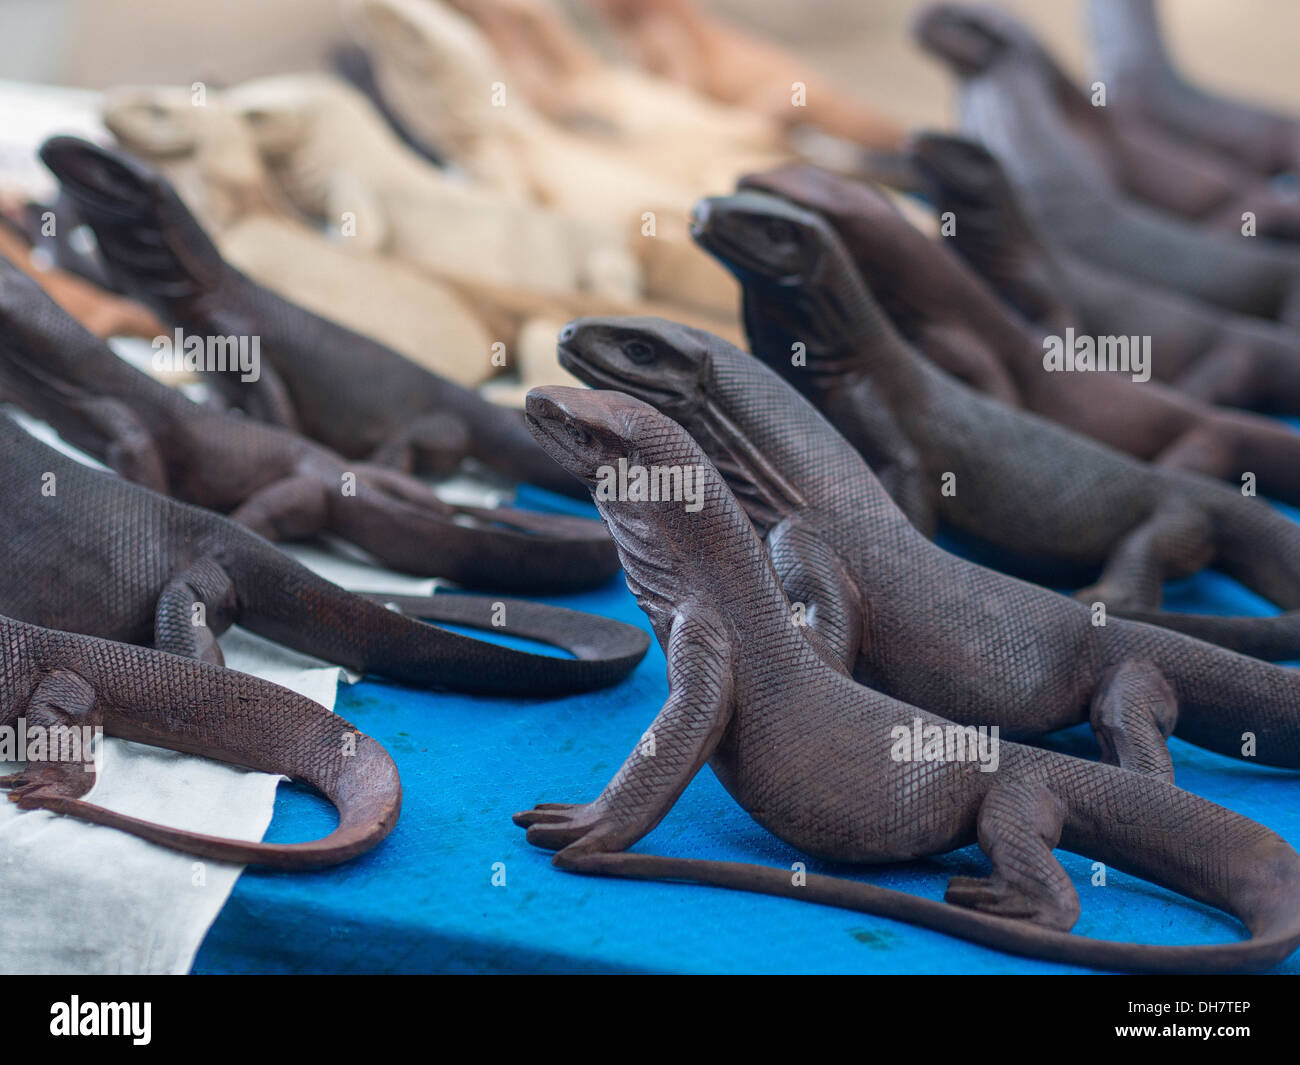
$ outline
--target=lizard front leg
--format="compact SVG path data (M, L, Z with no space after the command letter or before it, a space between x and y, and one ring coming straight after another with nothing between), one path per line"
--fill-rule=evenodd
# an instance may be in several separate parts
M585 854L622 851L653 830L719 745L732 714L733 664L729 631L718 616L708 613L686 613L677 615L668 640L667 651L670 694L654 723L597 799L588 804L543 804L514 816L515 823L527 829L527 841L544 848L561 850L554 862L561 867L581 860Z
M85 417L103 442L99 452L108 466L123 477L162 494L169 494L169 484L165 464L153 436L132 410L113 397L88 397L80 398L75 404L77 411Z
M158 600L155 619L155 647L160 650L220 665L225 663L216 637L232 623L236 608L236 594L232 579L214 559L204 557L168 581Z
M787 598L793 606L803 605L801 614L792 616L792 624L807 626L824 641L835 660L834 664L852 674L863 651L864 631L864 608L859 594L842 562L824 541L809 530L793 525L788 518L772 529L764 543Z
M302 474L276 481L255 492L230 514L231 518L267 539L274 541L302 540L315 535L327 527L330 510L327 494L331 489L317 476ZM342 491L342 482L332 490Z
M237 407L259 421L278 426L297 432L301 431L296 408L288 387L264 358L257 368L257 380L245 382L234 372L205 375L204 379L223 399L227 407Z

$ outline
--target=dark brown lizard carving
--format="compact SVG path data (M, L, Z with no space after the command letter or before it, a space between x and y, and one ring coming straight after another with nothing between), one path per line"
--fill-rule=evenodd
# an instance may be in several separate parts
M1162 582L1214 565L1287 610L1300 609L1300 574L1290 560L1300 554L1300 529L1266 504L1196 474L1150 465L974 391L928 362L899 336L825 221L791 206L778 227L743 230L745 239L730 241L721 233L708 238L716 254L727 256L745 289L746 323L754 353L797 387L860 452L910 519L923 531L932 531L937 517L963 536L978 559L1042 583L1075 585L1097 578L1079 597L1133 617L1158 607ZM1298 617L1241 619L1216 630L1213 621L1161 614L1160 619L1244 652L1286 658L1300 652ZM766 246L752 243L755 233L765 233Z
M526 409L539 440L595 491L602 467L621 460L648 469L690 469L703 479L702 506L693 512L671 497L654 502L594 497L611 528L632 588L667 656L670 696L646 735L600 795L586 804L543 803L514 817L533 844L558 851L554 863L574 872L712 884L846 907L935 928L1006 951L1109 968L1191 971L1266 968L1288 957L1300 942L1300 856L1273 832L1150 776L1011 743L999 743L997 768L965 758L911 759L902 739L916 728L955 728L942 718L855 683L816 638L791 623L791 606L742 508L685 430L640 401L612 392L546 388L531 392ZM944 902L922 899L844 879L748 865L622 853L654 828L706 762L733 797L759 823L797 850L826 860L865 863L909 860L978 841L994 866L989 876L950 879ZM1172 947L1099 941L1067 934L1081 909L1077 891L1051 851L1059 844L1237 915L1252 933L1243 943Z
M1036 736L1090 720L1107 762L1173 777L1165 740L1173 732L1226 754L1300 768L1300 675L1175 633L1109 616L1101 626L1090 606L957 557L926 539L906 518L855 450L796 390L756 359L707 333L658 319L580 319L561 332L561 364L593 387L614 389L646 401L680 424L708 456L747 513L766 548L788 598L799 607L794 619L818 632L835 656L871 687L964 724L996 724L1013 738ZM1257 740L1252 755L1243 754L1247 734Z
M1238 164L1247 164L1266 176L1300 169L1300 122L1296 118L1210 93L1188 82L1175 67L1162 41L1154 0L1089 0L1088 12L1099 75L1110 88L1109 104L1124 121L1161 125L1172 134L1205 147Z
M930 241L898 212L881 192L814 167L796 165L745 178L746 191L731 198L713 198L701 204L697 239L710 250L713 233L726 226L728 247L743 242L753 256L770 247L763 230L782 224L811 229L828 220L860 276L905 339L939 367L997 397L1144 460L1169 468L1202 473L1240 486L1245 472L1254 474L1258 494L1300 504L1300 436L1271 419L1247 412L1219 409L1154 380L1136 379L1139 359L1146 374L1155 346L1144 352L1142 337L1123 336L1124 372L1050 371L1045 368L1046 339L1007 309L992 290L941 242ZM777 198L755 194L748 189L764 189L803 207L802 212ZM1071 344L1072 333L1053 337L1061 351ZM1102 362L1109 356L1091 337Z
M1206 402L1279 414L1300 414L1300 330L1260 318L1225 311L1174 292L1093 265L1045 241L1025 211L998 161L981 145L966 138L926 132L913 138L907 153L940 214L954 220L946 241L1019 315L1042 332L1062 335L1067 327L1091 336L1150 336L1152 376Z
M1060 116L1039 51L1027 49L981 8L947 4L929 8L918 23L920 42L946 62L960 82L960 129L984 143L1001 161L1039 226L1056 242L1096 264L1172 289L1221 308L1295 324L1300 322L1300 249L1290 242L1263 240L1236 233L1216 232L1141 204L1124 195Z
M257 382L242 382L238 374L210 375L229 401L264 420L298 430L349 459L362 459L410 472L447 473L468 456L504 475L574 496L581 492L536 446L524 428L520 412L494 406L475 393L435 375L380 344L291 304L228 265L167 181L142 163L75 138L58 136L46 142L40 153L97 237L99 251L114 281L169 322L201 336L259 337L262 364Z
M575 658L550 657L491 644L414 620L365 597L350 593L313 573L246 528L217 513L174 501L112 474L90 469L38 441L0 414L0 448L8 469L0 485L0 613L39 625L158 648L191 657L221 662L217 636L234 623L295 649L360 672L379 674L414 686L486 693L542 696L601 688L622 679L643 657L649 641L640 629L583 613L515 600L473 596L397 601L421 616L534 639L569 650Z
M390 468L350 461L288 429L198 404L126 363L63 311L20 271L0 258L0 394L52 425L62 436L131 480L178 499L224 513L271 540L290 540L331 532L369 552L388 567L410 573L448 578L464 586L528 594L560 592L600 585L618 572L617 556L602 525L592 520L503 508L453 506L443 502L420 481Z
M215 860L297 869L336 864L372 849L392 831L402 802L397 768L383 746L308 698L255 676L146 648L34 626L0 616L3 664L0 668L0 724L14 729L21 718L28 738L43 730L45 751L28 750L26 769L0 778L12 801L24 809L43 809L106 825L172 848ZM339 826L318 841L278 844L215 837L141 820L83 800L97 778L94 758L78 737L102 727L103 734L218 760L307 782L328 797L339 812Z

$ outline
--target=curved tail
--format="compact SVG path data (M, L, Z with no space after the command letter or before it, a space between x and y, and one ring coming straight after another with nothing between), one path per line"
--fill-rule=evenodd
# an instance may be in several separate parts
M510 507L485 508L447 504L435 508L363 486L359 494L364 507L355 509L336 499L332 527L335 532L369 552L390 568L417 575L444 577L464 587L536 595L570 592L598 587L613 578L620 570L617 552L604 524L595 519L522 510Z
M386 750L370 737L356 732L356 751L342 772L329 781L302 777L324 794L338 810L339 823L329 835L309 842L284 844L232 839L174 828L126 815L80 799L35 793L15 800L21 808L40 808L120 830L170 848L212 860L296 870L341 864L373 848L392 831L401 809L401 785L396 767ZM340 729L348 730L347 723L337 718Z
M327 797L339 813L338 827L322 838L304 843L278 844L218 837L135 818L84 800L57 786L29 788L12 795L19 808L41 808L124 831L159 844L213 860L295 869L334 865L371 850L392 831L400 811L402 792L398 769L386 749L346 721L304 696L266 680L243 673L146 648L114 645L114 654L87 655L84 650L85 638L59 632L52 639L70 644L79 671L93 686L105 734L290 778L308 784Z
M1249 940L1225 944L1164 946L1092 939L1043 927L1027 921L997 916L848 879L808 873L797 887L789 871L752 864L627 853L596 853L564 859L557 855L556 864L573 872L645 880L665 880L736 889L821 904L906 922L1010 953L1052 961L1108 969L1181 972L1251 971L1269 968L1287 958L1300 942L1300 908L1288 919L1257 929Z
M242 552L227 564L239 598L239 624L267 638L362 673L375 673L413 686L487 694L545 697L595 690L621 681L641 661L649 647L649 635L635 626L572 610L498 597L465 597L455 609L439 595L430 599L380 596L366 597L347 592L261 542L259 551ZM412 605L420 615L510 635L515 623L530 627L514 631L571 652L573 659L523 651L461 635L385 608L380 602Z

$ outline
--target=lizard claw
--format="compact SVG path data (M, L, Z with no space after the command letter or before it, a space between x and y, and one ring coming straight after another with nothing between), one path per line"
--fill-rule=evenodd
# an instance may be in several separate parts
M1078 915L1077 909L1072 913L1055 904L1051 897L1036 898L1019 890L999 877L972 877L956 876L949 880L944 897L945 901L951 904L1004 917L1028 920L1041 925L1066 931L1073 927Z
M603 838L604 814L594 803L580 804L547 803L514 815L514 823L527 829L527 841L533 845L552 850L569 849L577 845L587 849L606 849L595 844L595 840Z
M43 798L78 798L89 791L95 780L94 774L84 772L81 763L30 764L26 769L0 778L0 788L9 790L9 800L25 808L41 805L36 800Z

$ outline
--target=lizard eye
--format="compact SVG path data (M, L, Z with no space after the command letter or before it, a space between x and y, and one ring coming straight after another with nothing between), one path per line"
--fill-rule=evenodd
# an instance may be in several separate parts
M628 359L637 364L648 364L654 360L654 350L649 343L634 340L625 344L623 350Z

